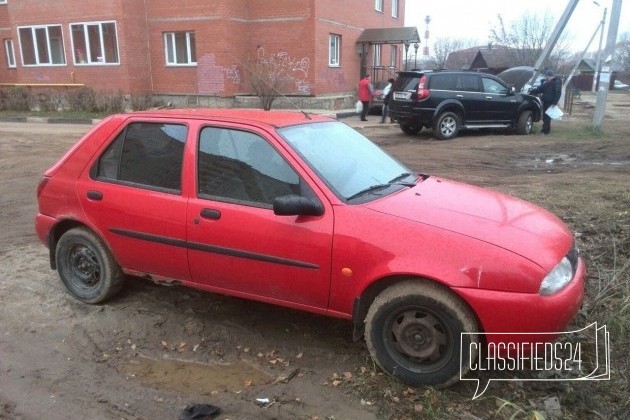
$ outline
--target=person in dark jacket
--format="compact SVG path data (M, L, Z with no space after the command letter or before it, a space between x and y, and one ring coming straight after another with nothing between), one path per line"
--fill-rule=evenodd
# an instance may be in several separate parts
M531 94L540 94L543 105L543 119L542 134L546 135L550 133L551 123L551 119L545 112L550 106L557 106L558 101L560 100L562 89L562 82L560 78L555 76L554 70L547 70L545 73L545 80L539 87L535 88L530 91Z

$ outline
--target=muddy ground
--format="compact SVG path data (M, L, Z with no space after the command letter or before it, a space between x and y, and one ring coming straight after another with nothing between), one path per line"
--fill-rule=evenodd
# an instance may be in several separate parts
M611 336L613 381L550 387L527 382L516 387L491 384L486 397L471 401L474 385L465 382L442 392L430 389L409 390L380 375L370 360L364 342L352 343L350 323L271 306L177 287L158 286L138 279L130 279L121 295L101 306L83 305L69 296L49 264L47 250L37 241L32 224L36 209L35 191L40 177L90 126L29 123L0 123L0 382L0 419L66 419L70 418L129 419L176 419L189 403L208 403L221 407L221 419L305 418L309 419L432 418L478 418L528 416L536 412L551 418L614 417L628 408L628 333ZM611 95L601 136L590 131L593 98L586 95L574 107L572 116L553 124L552 136L514 136L501 133L465 133L450 142L437 141L426 131L410 138L393 126L376 124L362 128L362 132L418 171L461 180L516 195L550 209L564 219L575 232L589 266L589 300L600 291L607 270L628 283L628 272L618 269L629 257L630 156L629 93ZM606 308L590 311L586 308L577 322L606 322ZM558 406L544 406L551 396L558 399ZM620 310L614 298L609 305L612 312ZM269 398L269 404L257 403L258 398Z

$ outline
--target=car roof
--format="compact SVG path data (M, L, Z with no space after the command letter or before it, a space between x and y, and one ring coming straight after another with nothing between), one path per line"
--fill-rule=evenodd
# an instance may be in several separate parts
M154 118L161 118L166 117L184 120L188 119L209 120L216 120L254 124L263 125L269 125L277 128L306 123L329 121L335 121L335 119L314 113L307 113L303 111L266 111L259 109L231 109L194 108L190 109L167 109L138 111L122 114L127 117Z

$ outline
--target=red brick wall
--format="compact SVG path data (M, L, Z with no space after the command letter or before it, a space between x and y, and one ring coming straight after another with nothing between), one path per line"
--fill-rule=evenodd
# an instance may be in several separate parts
M360 64L355 42L363 29L373 27L403 27L405 0L400 0L398 20L391 17L391 0L385 0L383 13L374 11L374 0L226 0L222 1L182 0L113 0L97 3L80 0L20 0L0 7L0 28L11 27L10 31L0 31L0 37L13 37L18 68L7 71L5 58L0 74L1 79L24 83L83 83L98 90L121 91L128 93L143 92L229 96L252 91L247 80L247 70L254 59L275 63L276 69L288 80L290 93L318 95L353 91L358 81ZM69 23L116 20L120 65L74 65ZM67 65L23 67L20 55L17 26L62 24ZM197 66L166 66L164 47L164 32L195 31ZM341 67L328 67L328 39L331 32L342 36ZM383 46L383 64L389 65L389 46Z

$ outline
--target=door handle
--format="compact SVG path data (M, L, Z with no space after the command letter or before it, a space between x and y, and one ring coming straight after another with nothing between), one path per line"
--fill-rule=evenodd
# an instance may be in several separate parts
M96 201L98 201L102 200L103 196L102 192L93 190L91 190L87 192L87 195L88 199Z
M455 96L459 99L463 99L465 97L462 95L458 94Z
M221 215L221 212L217 210L213 209L203 208L200 213L201 217L205 219L216 220L220 219Z
M491 100L494 98L491 96L486 96L486 98L485 96L486 100Z

